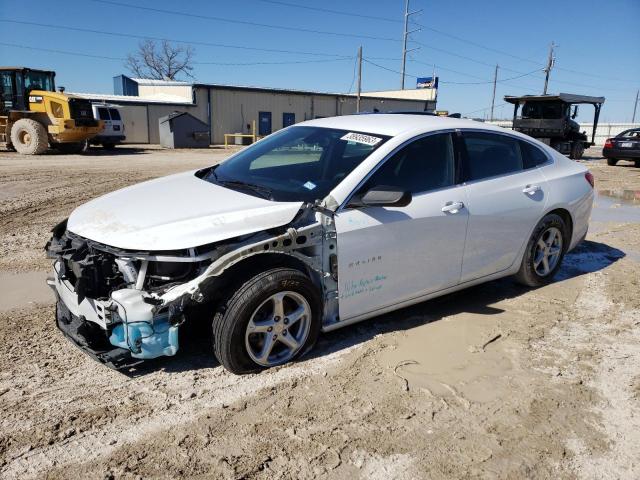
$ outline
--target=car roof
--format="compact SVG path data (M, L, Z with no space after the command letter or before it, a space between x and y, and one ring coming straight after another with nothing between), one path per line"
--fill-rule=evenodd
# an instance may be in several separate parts
M422 114L394 114L375 113L371 114L348 115L316 119L303 122L296 125L330 128L390 136L397 136L404 133L419 131L427 132L446 129L467 128L474 128L505 132L504 128L481 122L471 120L436 116L429 116Z

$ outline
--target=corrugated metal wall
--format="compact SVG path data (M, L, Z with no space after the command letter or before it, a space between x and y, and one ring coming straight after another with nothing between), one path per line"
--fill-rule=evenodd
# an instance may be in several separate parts
M283 113L294 113L296 123L315 118L356 113L356 98L336 95L320 95L236 90L211 88L212 117L212 135L213 143L219 144L224 142L224 133L250 133L252 120L258 122L259 112L271 112L272 122L272 132L283 128ZM424 102L420 101L398 100L381 100L369 98L361 98L361 111L372 111L376 108L382 111L389 110L403 110L420 111L424 109Z
M126 138L126 143L149 143L149 131L147 121L147 106L143 105L124 105L119 107L119 108L124 125L124 129Z
M160 143L160 139L158 123L159 119L175 111L187 112L209 125L208 97L211 96L211 138L213 144L223 144L225 133L251 133L251 124L255 120L257 125L260 112L271 112L271 132L283 129L283 113L294 114L296 123L315 118L351 114L356 112L356 98L337 95L317 95L302 93L276 92L226 89L211 87L196 87L195 92L196 105L180 105L149 103L145 105L126 105L122 107L127 143ZM363 98L361 100L361 111L385 111L394 110L423 111L425 106L425 101L390 99Z

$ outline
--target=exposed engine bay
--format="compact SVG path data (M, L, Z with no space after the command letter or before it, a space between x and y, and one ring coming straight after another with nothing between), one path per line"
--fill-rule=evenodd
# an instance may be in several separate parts
M48 280L58 299L56 317L59 329L78 346L98 360L114 368L129 367L146 359L175 355L179 348L178 331L195 307L211 305L210 316L228 289L243 279L256 267L272 264L295 265L309 275L323 294L324 301L323 326L338 321L336 241L333 212L317 204L305 204L290 224L274 229L258 232L200 247L173 251L134 251L111 247L82 237L67 230L66 221L54 227L52 237L45 247L48 257L54 260L54 276Z

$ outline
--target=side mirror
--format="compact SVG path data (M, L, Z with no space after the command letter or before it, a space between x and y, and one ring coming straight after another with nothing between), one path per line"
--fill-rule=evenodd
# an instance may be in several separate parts
M573 112L571 118L574 119L577 117L578 111L578 106L576 106L578 105L574 106Z
M354 197L348 205L350 207L376 206L381 207L399 207L406 206L411 202L412 198L411 192L402 190L396 187L386 186L377 186L370 189L363 195Z

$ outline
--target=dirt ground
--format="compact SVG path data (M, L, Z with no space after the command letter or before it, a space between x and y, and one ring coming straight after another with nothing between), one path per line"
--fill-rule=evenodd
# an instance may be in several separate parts
M127 147L108 155L97 149L87 156L49 155L30 159L2 151L0 157L0 478L205 478L296 479L531 478L640 479L640 170L624 162L610 168L593 148L583 161L593 171L599 193L588 239L567 257L555 284L531 291L504 279L421 304L323 336L312 354L298 362L255 375L238 377L226 372L214 359L204 325L185 331L179 356L148 363L140 371L126 376L96 363L65 340L54 326L53 296L43 284L49 264L42 251L51 227L88 199L135 182L218 162L229 153L223 150L177 151Z

